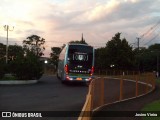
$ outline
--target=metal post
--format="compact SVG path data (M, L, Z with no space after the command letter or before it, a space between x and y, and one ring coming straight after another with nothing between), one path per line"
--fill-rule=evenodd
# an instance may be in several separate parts
M139 75L136 75L136 93L135 95L137 98L138 94L138 83Z
M149 89L149 81L150 77L149 74L146 74L146 79L145 77L146 81L146 93L148 93Z
M159 77L159 53L157 51L157 77Z
M121 101L123 98L123 77L121 77L120 82L120 93L119 100Z
M6 49L6 65L8 62L8 30L9 26L7 24L6 26L7 36Z
M100 81L100 105L102 106L104 103L104 78L101 78Z
M8 62L8 37L9 25L4 25L5 32L6 30L7 32L6 45L6 65ZM12 30L9 31L13 31L14 27L14 25Z
M141 39L137 37L137 42L138 52L139 50L139 41Z

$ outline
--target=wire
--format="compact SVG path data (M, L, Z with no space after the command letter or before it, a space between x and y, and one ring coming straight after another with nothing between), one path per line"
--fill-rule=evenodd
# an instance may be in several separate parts
M144 44L145 45L146 45L157 38L160 34L158 34L151 39L151 40Z
M160 19L159 21L146 32L142 35L140 36L140 40L141 39L151 31L154 32L152 30L157 27L160 23ZM155 30L154 29L154 31L155 31Z
M146 43L144 43L143 42L144 42L145 35L146 36L149 34L151 34L159 28L160 20L156 23L156 24L149 29L149 30L139 37L141 39L140 43L142 44L142 42L143 44L143 45L141 46L148 44L149 43L155 39L157 37L159 37L157 35L148 42Z

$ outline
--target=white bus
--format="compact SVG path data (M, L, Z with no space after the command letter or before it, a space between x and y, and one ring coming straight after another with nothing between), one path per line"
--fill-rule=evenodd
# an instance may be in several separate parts
M59 58L58 66L57 77L61 79L63 83L67 81L78 81L85 82L87 84L92 80L94 71L94 48L91 46L83 44L67 44L61 52Z

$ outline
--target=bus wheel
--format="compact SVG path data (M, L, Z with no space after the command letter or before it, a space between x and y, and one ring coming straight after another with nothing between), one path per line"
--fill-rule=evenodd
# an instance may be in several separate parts
M66 84L66 81L65 80L61 80L62 85L63 84Z
M58 72L56 75L59 80L61 78L58 76Z

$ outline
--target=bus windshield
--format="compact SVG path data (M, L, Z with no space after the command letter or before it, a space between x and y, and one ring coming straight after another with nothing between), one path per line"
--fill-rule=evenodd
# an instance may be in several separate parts
M69 69L69 73L77 73L86 74L90 74L92 66L93 60L93 47L89 46L81 45L70 45L69 48L67 61Z

